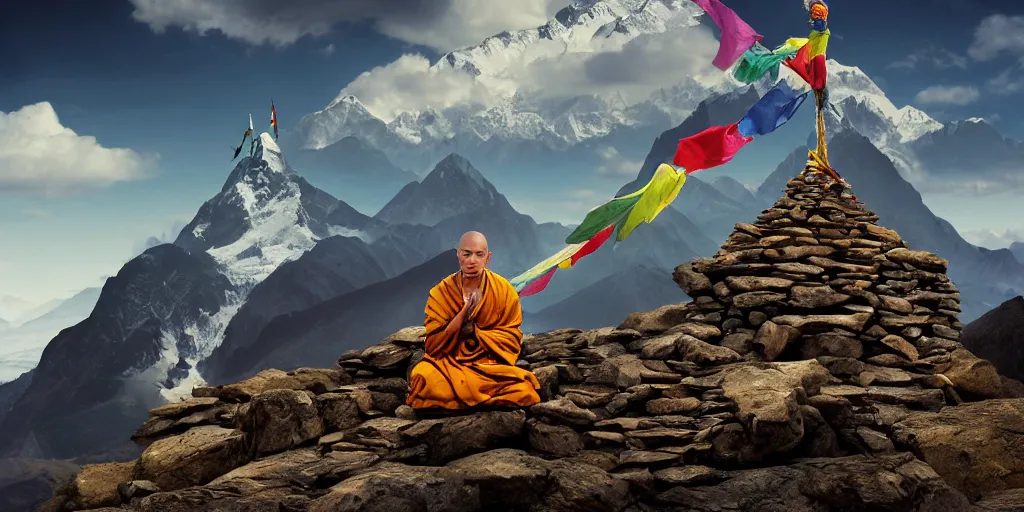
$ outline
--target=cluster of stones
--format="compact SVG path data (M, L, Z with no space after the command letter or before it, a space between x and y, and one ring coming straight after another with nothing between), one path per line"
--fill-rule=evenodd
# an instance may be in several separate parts
M191 399L157 408L134 437L145 449L136 461L88 466L43 510L117 509L147 511L242 510L372 511L377 510L470 511L477 510L550 511L755 510L765 504L781 504L795 512L824 510L1014 510L1024 504L1024 384L1004 378L957 343L957 296L938 257L911 251L853 199L827 192L803 177L753 225L741 225L717 257L680 266L674 276L695 301L630 315L620 326L585 331L568 329L526 336L518 364L533 371L541 383L542 402L525 410L479 410L424 416L405 406L408 373L423 355L423 327L408 328L367 349L343 354L335 369L268 370L235 385L196 389Z
M811 359L823 356L856 358L883 367L908 369L928 374L943 373L971 398L1000 396L1000 380L991 366L976 360L979 369L967 364L958 366L972 374L982 370L984 375L961 375L951 365L952 358L974 359L958 341L963 326L958 320L960 294L945 274L949 262L933 254L909 249L897 232L877 225L878 217L849 195L823 187L819 177L809 174L790 180L785 196L760 215L755 224L739 224L714 258L700 259L676 267L673 278L693 300L697 310L686 318L719 327L724 337L714 341L752 359L769 361ZM947 388L953 402L960 398Z

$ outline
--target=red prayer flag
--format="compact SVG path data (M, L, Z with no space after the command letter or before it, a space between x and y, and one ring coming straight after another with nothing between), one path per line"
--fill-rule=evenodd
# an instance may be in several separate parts
M784 64L795 72L804 80L808 83L813 90L820 91L825 88L827 79L827 72L825 58L823 54L810 58L810 54L811 44L806 44L792 57L784 61Z
M569 257L570 266L574 265L582 258L594 252L609 239L614 232L616 224L612 224L605 228L585 243L574 253ZM531 282L519 292L519 296L523 297L535 294L545 289L552 278L554 274L565 260L564 260L557 265L535 280Z
M535 294L545 289L547 285L550 281L558 267L556 266L542 276L531 282L519 292L519 296L523 297Z
M272 100L272 110L270 124L273 129L275 139L279 138L278 137L278 125L276 109Z
M578 260L594 252L605 242L610 238L614 231L616 225L612 224L605 228L588 241L575 253L571 257L571 265L575 265Z
M740 134L737 122L726 126L712 126L697 134L680 140L673 161L674 165L685 168L686 174L724 164L730 161L742 146L754 139Z

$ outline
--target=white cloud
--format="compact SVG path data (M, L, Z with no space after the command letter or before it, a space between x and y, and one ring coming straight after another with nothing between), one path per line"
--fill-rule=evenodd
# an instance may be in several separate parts
M968 61L966 57L937 46L933 42L921 48L901 59L890 63L887 67L892 68L914 70L929 67L940 69L966 69Z
M326 56L329 56L335 53L336 49L335 45L332 43L320 49L320 52Z
M1012 243L1017 242L1024 241L1024 228L1018 229L1007 229L1001 234L989 229L968 230L962 233L963 238L972 244L989 249L999 249L1009 247Z
M633 161L623 156L613 147L606 146L597 150L598 155L601 159L602 163L597 169L597 173L603 175L611 177L628 178L635 178L643 163L642 161Z
M134 180L144 178L155 157L142 156L130 149L102 147L93 136L81 136L62 125L50 103L44 102L24 107L11 113L0 112L0 191L24 191L52 195L77 191L84 187L100 187L116 182Z
M278 46L289 45L306 36L323 36L342 23L371 21L379 32L402 41L427 46L442 52L477 43L485 37L504 31L536 27L546 22L566 2L554 0L517 0L511 1L473 0L293 0L284 2L277 0L130 0L134 7L133 19L147 24L158 34L170 27L177 27L202 34L215 30L230 38L256 45L268 44Z
M431 64L424 56L407 54L389 64L363 73L344 88L338 96L353 94L376 116L387 122L403 111L423 111L429 107L441 110L454 106L491 108L519 93L533 101L564 99L588 95L621 97L628 104L646 100L655 92L697 78L706 83L727 80L726 75L711 65L719 44L706 26L674 29L666 33L641 35L625 42L623 38L610 38L593 42L583 51L573 51L560 42L541 40L532 44L525 55L491 73L474 74L446 66L431 68Z
M962 106L967 105L976 101L980 98L980 92L977 87L971 86L949 86L935 85L927 88L919 92L915 98L916 102L923 104L942 104Z
M972 58L983 61L991 60L1003 53L1018 54L1024 54L1024 16L1008 16L1000 14L985 17L975 30L973 42L968 49L968 53Z
M388 122L402 112L421 110L428 106L443 109L458 105L490 106L515 90L515 85L507 80L484 77L477 78L465 72L448 68L431 69L431 63L424 56L407 54L389 64L377 67L362 73L343 89L343 94L352 94L359 98L370 112Z

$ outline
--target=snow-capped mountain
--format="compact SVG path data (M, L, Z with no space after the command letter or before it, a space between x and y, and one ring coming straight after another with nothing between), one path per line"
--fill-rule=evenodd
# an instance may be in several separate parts
M683 120L710 91L724 92L735 86L724 74L716 73L700 79L689 79L661 90L644 101L626 104L617 93L608 97L585 96L551 102L513 86L502 100L485 107L459 105L448 108L437 106L401 113L386 122L372 114L355 96L345 89L322 110L303 117L288 138L290 146L308 149L323 148L347 136L355 136L386 152L393 161L415 162L417 172L424 172L441 156L454 150L472 159L488 141L531 141L547 148L566 150L582 142L609 135L619 128L656 124L659 130ZM598 48L619 48L637 37L698 26L703 11L690 0L577 0L547 23L534 29L506 32L485 39L481 44L444 54L429 69L434 75L458 71L476 79L484 87L508 81L509 73L538 62L556 59L565 54L591 54ZM433 149L440 146L443 154Z
M219 263L221 271L234 286L221 310L208 312L211 320L205 329L192 335L188 342L178 342L178 352L190 368L166 395L170 397L189 392L194 384L203 382L195 365L210 354L222 342L225 330L253 287L259 284L284 263L296 259L315 246L319 240L336 235L351 236L370 241L372 236L364 230L370 226L372 220L345 203L314 187L288 165L279 147L269 134L263 132L252 157L244 157L231 173L219 193L203 204L196 216L180 233L174 244L192 253L206 253Z
M857 119L851 121L858 130L876 144L884 142L888 145L899 143L905 144L927 133L941 129L943 125L915 107L908 105L898 109L870 77L857 67L844 65L830 58L827 62L828 76L828 88L831 103L840 105L839 110L848 116L857 116ZM854 112L854 106L859 107L860 112ZM868 124L872 121L877 121L875 125ZM878 119L870 119L870 115Z
M618 93L601 96L586 93L569 100L548 100L523 87L508 89L506 98L487 107L462 104L446 108L441 105L397 113L393 119L378 118L346 88L323 109L302 118L288 140L297 147L320 149L342 138L354 136L383 151L394 162L400 161L416 172L426 172L431 164L454 150L474 161L490 161L489 170L504 172L510 169L535 167L537 157L566 172L573 165L588 169L601 162L595 155L598 147L611 147L632 162L643 158L650 139L685 120L706 97L745 89L728 74L714 69L705 75L685 77L639 101L628 102ZM653 37L670 32L682 38L697 36L687 30L709 22L701 9L690 0L576 0L540 28L496 34L477 45L443 54L429 69L438 76L455 71L471 77L483 88L498 90L494 84L515 84L508 74L537 62L557 62L566 55L591 54L620 48L639 37ZM942 128L942 124L912 106L896 107L873 81L858 68L829 60L829 95L834 108L832 122L849 123L889 156L906 176L913 177L920 166L908 143ZM782 73L793 84L802 83L786 68ZM754 85L761 94L772 84L765 82Z
M376 222L308 183L290 168L274 141L266 132L260 136L253 156L242 159L230 174L220 192L202 205L194 219L182 230L174 244L156 245L125 264L116 276L107 280L89 317L63 330L48 343L35 370L17 379L24 392L0 424L0 453L20 453L25 446L39 446L39 456L65 458L97 451L104 454L120 446L148 408L190 392L192 387L203 382L195 366L222 342L225 329L252 289L285 263L298 258L324 238L339 234L368 239ZM37 424L58 425L74 423L77 429L38 430Z
M174 243L191 252L204 251L224 266L226 276L241 287L251 286L263 280L282 263L295 258L311 248L319 239L336 234L367 237L362 231L369 218L313 186L287 166L278 146L269 134L263 133L253 157L243 158L229 176L220 193L204 203L195 217L182 231Z

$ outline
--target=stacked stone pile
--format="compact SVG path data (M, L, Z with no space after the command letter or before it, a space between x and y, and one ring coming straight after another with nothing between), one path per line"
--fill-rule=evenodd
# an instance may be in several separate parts
M568 329L526 336L518 364L534 371L542 385L542 402L526 410L478 410L421 417L404 405L409 370L422 356L424 328L410 327L367 349L343 354L335 369L268 370L238 384L195 390L193 399L155 409L134 438L147 448L136 461L88 466L45 510L102 509L153 511L238 510L387 511L594 511L849 510L926 511L1019 510L1024 500L1024 384L1000 377L990 365L959 346L958 294L945 275L945 260L908 249L896 233L876 225L877 218L851 197L824 190L812 177L793 180L785 196L753 224L741 224L716 257L680 265L673 277L695 300L631 315L619 326L585 331Z
M791 180L785 196L759 216L755 224L740 224L714 258L697 260L677 267L673 277L692 298L699 312L689 317L723 329L722 344L759 360L789 360L831 356L859 358L884 367L915 368L928 371L947 363L951 354L963 348L958 341L963 326L957 319L960 295L946 275L948 261L929 253L909 249L896 232L876 224L878 217L851 196L824 190L812 174ZM989 386L965 391L986 396L998 395L999 387L994 380Z

